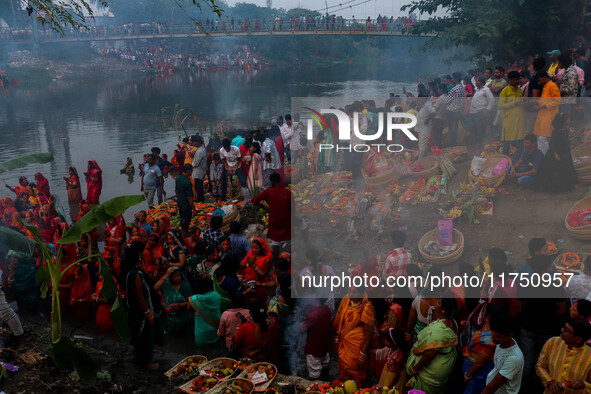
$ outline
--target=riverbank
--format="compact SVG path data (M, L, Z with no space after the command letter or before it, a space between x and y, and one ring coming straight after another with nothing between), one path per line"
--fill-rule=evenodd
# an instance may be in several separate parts
M6 55L6 70L9 79L14 81L16 85L25 88L42 88L57 84L66 86L81 83L95 83L107 79L128 78L132 76L138 77L149 74L147 69L110 58L101 57L90 53L81 52L76 54L60 52L35 51L35 53L26 49L10 51Z
M67 392L90 393L102 392L107 393L178 393L178 388L164 376L164 372L189 355L187 352L171 350L175 345L173 340L169 346L162 348L156 348L154 358L160 363L161 369L155 372L141 369L134 363L133 347L116 339L114 335L105 335L98 332L92 321L82 322L64 316L63 327L64 334L69 335L76 345L84 349L104 369L97 375L97 382L93 387L82 385L78 380L77 374L70 368L57 368L51 359L51 349L50 345L51 331L48 314L25 314L20 316L25 329L26 345L17 351L4 350L3 360L20 368L16 373L10 372L7 378L0 379L0 390L12 393L62 393ZM274 386L279 393L289 394L302 393L312 383L303 378L278 374ZM186 343L181 348L204 355L210 360L219 357L225 357L227 352L220 346L204 350L196 350L193 345ZM19 356L36 355L38 362L28 363ZM5 338L9 334L3 333L0 338Z

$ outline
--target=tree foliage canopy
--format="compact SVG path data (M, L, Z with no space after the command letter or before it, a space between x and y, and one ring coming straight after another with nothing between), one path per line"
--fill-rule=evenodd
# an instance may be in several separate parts
M402 11L417 12L431 16L439 10L446 10L446 16L439 18L432 18L415 24L409 31L414 34L435 33L437 35L426 44L432 48L449 48L459 46L467 47L471 52L467 54L469 58L509 60L572 45L576 35L583 34L583 14L584 0L568 0L562 1L544 0L415 0L402 7Z
M32 7L33 12L36 12L36 19L44 25L48 26L61 34L64 34L64 29L69 26L78 29L85 27L87 23L85 15L87 15L94 20L94 13L88 0L28 0L28 4ZM108 7L107 0L97 0L97 5L104 7Z

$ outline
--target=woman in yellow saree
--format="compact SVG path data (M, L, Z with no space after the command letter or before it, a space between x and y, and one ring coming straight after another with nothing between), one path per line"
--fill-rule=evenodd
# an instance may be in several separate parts
M424 391L429 394L438 394L443 393L448 379L453 369L457 356L456 347L458 343L457 324L451 317L453 311L457 310L457 303L455 299L445 298L442 302L440 319L431 323L418 333L418 338L413 347L406 365L406 373L413 376L408 380L407 387Z
M359 387L363 387L367 376L367 362L369 359L368 355L375 321L374 310L372 305L366 296L362 298L361 289L353 289L350 294L342 300L334 320L334 329L337 335L336 339L338 350L339 380L343 381L350 380L354 380Z

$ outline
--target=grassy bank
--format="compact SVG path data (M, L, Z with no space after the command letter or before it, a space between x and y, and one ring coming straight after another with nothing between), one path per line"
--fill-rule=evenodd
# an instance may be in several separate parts
M10 79L20 80L20 87L41 87L49 85L52 81L52 77L48 70L43 68L33 67L7 67L6 70Z

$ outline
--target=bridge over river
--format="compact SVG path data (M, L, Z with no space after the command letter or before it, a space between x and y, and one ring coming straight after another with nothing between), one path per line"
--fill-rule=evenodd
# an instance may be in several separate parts
M265 25L261 26L244 25L231 27L220 24L207 28L200 27L194 24L165 25L154 23L119 25L94 25L80 31L72 30L66 31L64 36L50 29L40 29L36 32L33 28L25 29L6 29L0 30L0 38L41 43L54 43L88 41L107 41L176 38L266 36L317 36L340 35L369 36L389 36L418 37L408 33L407 29L398 27L391 23L381 24L372 22L349 20L343 20L342 23L305 26L294 26L289 24L278 27ZM422 37L433 36L435 34L423 34Z

